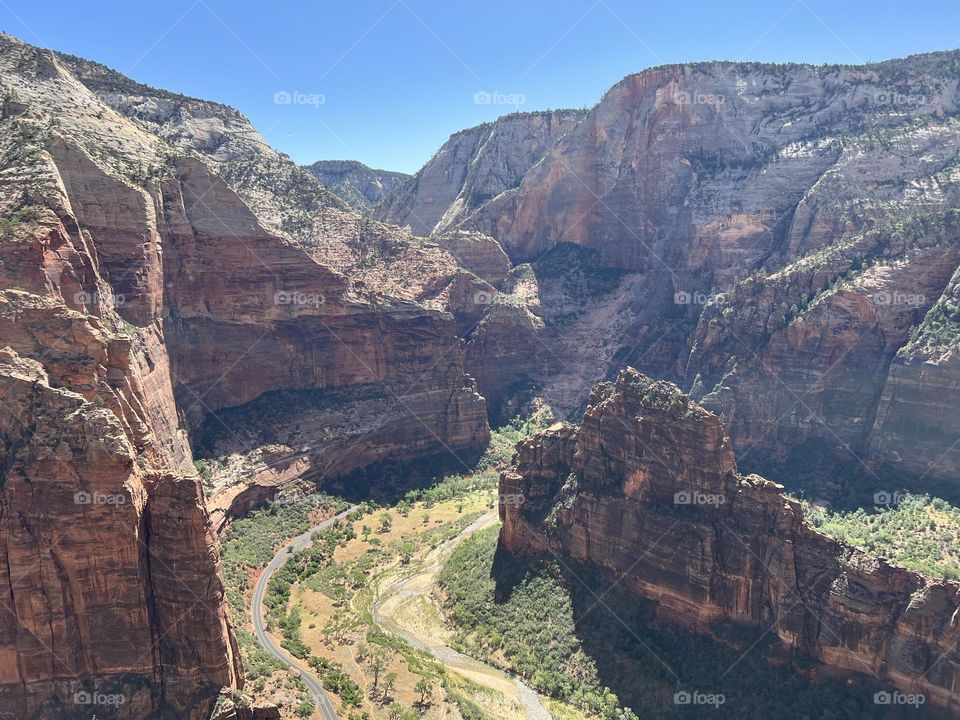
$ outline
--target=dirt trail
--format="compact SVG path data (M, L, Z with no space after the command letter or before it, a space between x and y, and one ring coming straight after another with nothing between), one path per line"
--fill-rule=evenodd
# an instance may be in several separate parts
M373 608L374 620L385 629L403 638L413 646L433 656L448 668L475 683L499 693L514 704L519 715L530 720L551 720L552 716L542 705L536 692L527 685L486 663L458 652L449 646L450 632L444 626L432 592L444 561L458 544L474 533L497 522L496 512L490 512L483 515L457 535L436 548L426 557L424 567L413 576L394 582L383 589Z

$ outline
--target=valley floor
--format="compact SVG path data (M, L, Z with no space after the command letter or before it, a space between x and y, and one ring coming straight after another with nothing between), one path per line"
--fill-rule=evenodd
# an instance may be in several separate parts
M455 634L444 620L436 593L436 578L446 559L459 543L476 532L496 524L494 485L490 476L478 488L439 503L428 499L374 511L352 519L352 538L336 547L331 566L294 584L288 608L300 618L300 635L315 668L338 667L361 692L334 696L342 705L341 717L368 717L376 720L409 717L523 720L547 720L551 717L536 692L492 666L454 650L449 643ZM570 708L564 717L582 717Z
M495 433L490 450L472 475L449 477L383 505L362 502L337 522L323 523L349 507L345 501L319 494L280 501L231 524L222 537L224 574L248 678L244 702L279 705L284 720L322 720L326 717L310 698L303 673L321 683L341 720L466 720L684 718L705 710L675 704L677 691L713 689L725 696L725 706L710 709L710 718L895 718L897 714L877 715L870 683L847 684L820 677L813 680L770 640L746 628L733 648L656 623L650 605L582 569L548 558L521 563L497 551L497 471L507 463L514 443L543 423L527 421ZM932 564L960 529L960 513L941 501L905 496L897 505L877 512L844 514L808 506L812 522L849 541L897 560ZM250 599L260 571L287 542L320 524L273 574L264 594L266 630L275 645L303 670L299 677L258 646L250 621ZM911 708L910 718L928 717L926 708Z

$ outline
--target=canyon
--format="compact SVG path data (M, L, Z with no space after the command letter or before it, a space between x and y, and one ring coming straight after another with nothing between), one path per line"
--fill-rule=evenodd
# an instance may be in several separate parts
M377 464L439 456L452 463L483 449L489 434L483 398L465 373L454 318L445 310L449 295L488 287L438 245L423 246L394 228L366 223L298 166L269 148L240 114L229 108L149 89L98 65L0 37L0 81L3 85L0 273L3 405L0 501L1 708L17 717L88 717L92 701L100 718L208 718L221 689L242 686L242 673L218 575L218 549L193 451L220 412L238 412L277 393L287 393L287 428L276 428L265 451L252 436L237 437L221 422L214 443L228 446L243 471L212 480L209 489L249 496L250 463L292 453L317 483ZM278 487L265 481L264 500Z
M592 386L627 365L676 383L722 418L742 464L799 482L801 457L822 456L824 476L851 465L873 485L879 476L909 487L954 492L958 457L956 415L946 410L958 400L958 188L958 53L949 51L862 66L767 65L756 63L705 63L665 66L626 77L585 114L522 113L453 136L424 168L381 205L380 215L426 232L468 229L494 237L515 267L466 340L467 366L496 416L510 417L531 388L538 388L567 418L576 419ZM455 178L442 193L437 178Z
M595 566L656 606L659 618L724 641L723 621L771 629L791 654L837 672L866 674L957 712L958 586L899 568L817 533L772 478L821 500L848 499L856 482L874 491L907 488L958 497L960 405L960 52L936 53L859 67L709 63L657 67L620 80L592 109L517 113L454 134L413 177L334 160L301 167L269 145L242 114L228 106L142 85L100 64L0 37L0 717L88 718L90 698L124 698L96 706L98 718L208 718L223 692L243 688L243 668L220 577L217 532L264 503L322 488L359 496L384 492L388 479L470 471L490 440L490 429L545 402L565 423L518 445L513 467L501 476L501 495L525 500L501 506L501 546L518 557L548 554Z

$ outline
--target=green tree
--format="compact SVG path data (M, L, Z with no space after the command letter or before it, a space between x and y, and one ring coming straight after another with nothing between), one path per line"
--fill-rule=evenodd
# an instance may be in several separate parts
M371 690L374 695L377 692L379 685L381 675L388 665L388 658L384 650L378 648L371 653L369 657L368 667L373 676L373 680Z
M421 676L415 685L414 690L420 695L418 703L421 707L426 707L432 700L432 690L430 682L426 678Z
M389 672L384 676L382 688L383 694L385 699L391 696L392 693L395 688L398 675L394 672Z

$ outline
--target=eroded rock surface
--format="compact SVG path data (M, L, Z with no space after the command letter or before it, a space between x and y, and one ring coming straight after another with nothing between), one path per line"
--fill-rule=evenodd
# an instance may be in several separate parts
M722 417L737 452L751 468L779 469L792 478L791 459L814 449L858 466L866 479L883 472L919 489L956 483L959 460L955 422L943 416L948 405L957 405L958 314L952 279L960 262L959 82L960 54L947 51L859 67L714 63L666 66L633 74L615 85L590 112L573 117L513 187L462 212L462 200L444 196L438 182L405 206L426 218L422 231L455 228L480 231L497 239L517 268L532 267L536 278L533 294L513 295L509 282L500 301L512 303L509 312L492 303L477 335L468 336L468 362L495 410L516 404L501 379L542 388L556 398L558 410L576 417L595 381L612 377L626 364L679 384ZM536 270L571 243L596 254L592 267L622 273L617 290L576 296ZM458 178L473 171L475 132L454 137L417 176L422 185L431 177ZM506 145L505 126L500 141L483 144L484 167L503 164L526 147L522 141ZM932 403L929 415L911 404L908 385ZM530 333L529 313L543 320L543 332ZM913 431L920 441L907 453L905 440ZM516 351L524 346L532 357L518 363ZM922 350L911 339L925 337ZM607 318L593 327L589 318Z
M549 553L596 566L633 593L656 602L659 617L724 640L718 621L735 621L768 628L798 657L817 659L834 672L866 673L908 692L923 692L931 703L958 709L960 584L930 579L886 563L818 533L805 522L800 504L784 496L781 486L755 475L744 476L738 473L732 447L718 417L698 406L673 385L626 368L615 380L594 387L581 426L560 426L518 444L513 467L501 475L501 544L516 556Z
M230 108L147 88L93 63L51 53L0 35L0 80L6 98L0 123L0 387L4 405L0 427L0 711L31 718L207 718L221 688L237 688L243 682L217 570L219 551L193 459L199 431L216 411L242 411L271 392L335 392L340 408L357 407L364 434L295 446L306 462L293 458L285 471L296 473L330 453L352 458L350 468L325 464L312 475L317 482L386 458L393 462L477 451L489 438L484 403L464 369L455 317L446 311L451 286L490 286L457 264L450 253L387 226L362 220L300 168L268 147L240 114ZM359 402L373 392L398 406L392 413ZM316 407L306 404L301 421L338 412L333 403ZM234 436L231 452L264 456L262 448ZM218 503L218 523L238 509ZM256 500L234 486L241 506Z
M517 113L454 134L421 170L381 203L376 212L377 216L395 224L408 227L417 235L439 234L461 225L486 203L500 204L515 191L527 172L542 158L549 148L585 115L584 111L560 110L551 112Z

